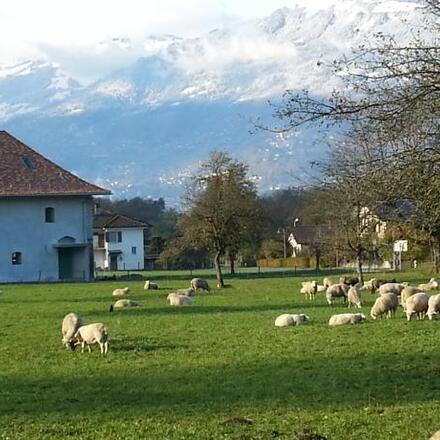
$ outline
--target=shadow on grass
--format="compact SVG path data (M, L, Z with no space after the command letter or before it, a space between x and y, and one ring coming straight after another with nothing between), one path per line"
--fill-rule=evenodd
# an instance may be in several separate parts
M174 307L168 306L153 308L129 308L115 311L110 313L108 307L101 311L92 311L95 316L110 316L114 315L121 316L127 315L132 316L144 316L185 314L190 315L228 313L243 313L262 312L277 311L287 313L298 313L310 309L325 308L329 309L329 306L325 304L307 304L301 305L290 303L284 304L270 304L247 306L192 306Z
M124 367L124 371L119 371L116 366L118 353L124 350L115 344L114 351L103 357L96 353L85 353L78 356L74 366L61 378L36 379L0 376L2 395L0 406L1 413L36 415L66 411L77 413L119 411L143 412L154 409L163 410L190 405L194 409L206 410L207 406L217 410L229 405L252 402L258 405L282 404L289 408L315 409L361 408L424 402L437 400L439 390L440 354L404 354L364 356L345 356L330 358L323 356L312 356L283 362L272 359L251 363L218 364L209 366L166 365L164 369L147 365L154 359L147 355L144 369ZM164 345L165 349L177 347Z
M188 345L182 344L162 344L158 343L154 340L146 340L142 338L125 338L122 340L112 338L110 344L111 342L111 351L116 353L119 352L143 352L147 353L162 350L167 350L184 349L188 348Z

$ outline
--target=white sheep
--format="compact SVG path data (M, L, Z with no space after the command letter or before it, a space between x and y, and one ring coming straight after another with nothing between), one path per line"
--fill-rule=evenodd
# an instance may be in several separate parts
M118 288L113 291L112 295L115 296L123 296L127 295L130 291L131 290L127 287L123 288Z
M440 440L440 430L438 431L431 436L429 440Z
M434 290L438 288L438 282L433 278L432 277L428 283L420 284L419 283L418 287L421 291L428 292L432 290Z
M345 303L349 288L349 286L345 284L333 284L327 288L326 294L326 298L329 305L333 304L335 299L338 298L343 298Z
M416 315L419 320L423 319L425 315L428 310L429 302L429 298L427 294L420 292L422 293L417 293L409 297L406 301L406 310L407 320L410 321L412 317L412 315Z
M409 285L407 282L403 282L405 283L386 283L381 285L378 290L380 295L381 295L385 293L393 293L396 295L400 295L402 290Z
M167 297L167 303L168 301L171 306L179 306L192 305L193 303L193 298L186 295L182 295L177 293L170 293Z
M278 316L275 321L275 327L297 326L302 325L308 322L310 319L307 315L303 314L283 314L279 316Z
M356 285L349 288L347 295L348 308L352 307L350 306L352 305L358 308L362 308L361 299L361 289L362 288L357 285Z
M330 318L329 323L330 326L335 326L351 324L357 324L364 323L366 319L365 315L361 313L355 313L357 314L349 313L343 313L345 314L340 314L334 315Z
M386 314L388 318L393 317L395 313L398 306L398 298L396 294L392 293L384 293L377 298L370 312L370 316L374 319L376 319L380 316Z
M376 278L372 278L368 281L365 281L362 287L361 286L361 290L369 290L373 292L375 288Z
M82 326L78 329L71 341L70 345L73 350L77 345L81 344L82 348L82 352L84 352L84 347L86 344L90 353L91 349L90 345L97 343L100 345L101 354L107 353L108 349L108 331L104 324L100 323L93 323L88 325Z
M432 320L434 316L435 315L439 314L440 310L440 294L438 294L430 297L428 303L428 308L427 315L430 321L431 320Z
M325 292L327 290L327 286L323 285L317 285L317 293Z
M401 304L404 310L406 310L406 302L409 297L414 295L414 294L422 292L422 290L417 287L410 286L406 286L401 292L400 298L401 300Z
M135 301L128 299L119 299L121 300L117 300L112 306L111 304L109 311L112 312L113 312L114 309L120 309L132 307L137 307L139 304Z
M79 328L84 325L84 321L78 314L74 313L68 313L64 318L62 322L62 333L63 337L61 342L68 348L71 340Z
M199 289L204 290L210 292L210 290L211 290L207 281L207 280L200 278L194 278L191 280L190 287L196 291Z
M158 288L158 284L153 282L149 280L146 280L144 286L144 290L157 290Z
M331 286L332 285L336 284L336 282L330 278L326 277L323 280L323 285L327 288Z
M175 292L182 295L190 296L194 296L195 294L195 288L194 290L191 286L190 288L179 289Z
M307 282L302 282L302 286L300 292L300 293L304 294L306 299L311 299L309 300L315 299L316 294L317 290L317 282L315 281L305 281Z

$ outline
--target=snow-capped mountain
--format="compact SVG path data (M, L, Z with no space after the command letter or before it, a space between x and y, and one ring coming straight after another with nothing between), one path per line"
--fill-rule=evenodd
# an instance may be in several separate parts
M109 71L91 84L81 85L67 74L68 67L49 61L30 61L14 66L0 67L0 125L69 169L113 189L116 195L176 196L187 177L211 149L226 149L250 163L252 172L260 178L260 188L264 190L297 183L292 176L303 177L309 173L309 160L321 157L325 148L308 129L282 136L275 136L267 132L249 133L253 128L249 120L258 116L269 120L272 110L266 100L277 100L285 89L308 89L318 96L328 94L339 81L324 66L363 43L374 33L393 34L400 42L410 38L409 24L421 24L423 12L416 1L378 0L342 0L319 11L303 7L283 8L260 20L245 22L231 28L217 29L197 38L185 39L170 35L154 36L134 41L127 38L113 38L99 43L88 56L116 58L122 67Z

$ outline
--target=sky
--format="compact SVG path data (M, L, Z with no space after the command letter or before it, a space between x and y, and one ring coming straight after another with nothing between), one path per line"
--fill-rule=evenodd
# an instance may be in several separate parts
M103 40L113 37L122 37L139 38L152 34L173 34L181 36L194 36L213 29L230 25L237 21L267 16L276 9L284 6L293 7L297 4L318 8L321 4L327 5L334 0L153 0L11 0L0 0L0 64L10 64L28 58L44 57L45 54L62 50L75 51L85 50Z

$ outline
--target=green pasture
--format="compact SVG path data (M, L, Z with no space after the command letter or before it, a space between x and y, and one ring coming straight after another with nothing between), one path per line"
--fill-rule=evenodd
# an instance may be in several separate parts
M158 291L142 291L143 282L36 285L1 285L0 308L0 439L261 439L315 440L325 438L330 440L428 439L440 426L440 321L406 321L401 309L396 319L373 322L370 318L364 325L328 328L329 315L347 311L342 304L329 308L322 293L315 302L306 301L299 293L300 282L311 277L228 279L229 288L196 296L193 307L171 308L165 303L169 291L189 285L189 280L162 280ZM101 356L96 345L91 353L67 350L61 343L61 322L64 314L75 311L88 322L103 322L110 331L109 355ZM140 302L140 308L109 313L112 289L127 285L131 288L130 298ZM274 328L274 320L280 313L307 313L312 321L304 327ZM425 281L430 277L410 273L399 276L400 280ZM363 312L367 314L376 296L366 292Z

